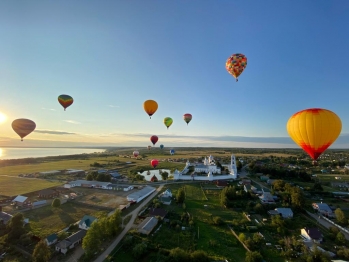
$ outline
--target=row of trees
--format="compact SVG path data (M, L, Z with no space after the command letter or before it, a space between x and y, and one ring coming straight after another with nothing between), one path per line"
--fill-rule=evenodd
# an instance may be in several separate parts
M251 199L252 197L250 193L249 192L245 192L243 189L239 190L237 190L235 186L228 186L230 187L226 187L221 191L220 196L220 202L223 207L230 207L234 206L234 204L235 200L246 199Z
M102 244L106 239L110 239L116 236L121 227L122 218L121 217L121 210L117 210L109 217L105 216L100 218L96 221L94 221L89 229L82 242L82 246L85 251L84 255L88 258L92 256L96 252L98 252Z
M92 171L86 176L86 180L91 181L96 180L94 181L106 182L110 182L111 180L111 176L108 174L106 173L102 174L104 173L98 173L98 171Z

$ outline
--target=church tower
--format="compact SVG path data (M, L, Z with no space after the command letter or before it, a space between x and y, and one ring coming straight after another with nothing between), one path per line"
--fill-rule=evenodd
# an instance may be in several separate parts
M233 177L235 180L237 177L237 169L235 156L232 153L231 159L230 174L234 176Z

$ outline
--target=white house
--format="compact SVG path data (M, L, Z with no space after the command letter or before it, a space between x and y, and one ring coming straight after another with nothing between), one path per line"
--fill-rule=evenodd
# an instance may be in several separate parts
M172 197L172 194L171 189L166 189L162 194L162 196L167 197Z
M58 239L58 238L57 234L53 233L55 234L52 234L47 237L46 238L45 240L47 245L49 246L56 243Z
M317 228L310 228L304 227L306 228L301 229L301 235L309 241L312 241L316 243L320 243L323 239L323 237L321 231Z
M62 252L60 253L66 254L68 250L73 248L77 245L81 243L84 236L86 235L87 231L83 230L80 230L72 235L56 244L55 249L58 252Z
M331 208L325 203L312 203L312 206L314 210L316 210L323 215L326 216L330 217L334 217L335 216Z
M81 220L79 223L79 228L81 229L88 230L91 226L94 221L97 221L97 218L93 217L94 216L85 215Z

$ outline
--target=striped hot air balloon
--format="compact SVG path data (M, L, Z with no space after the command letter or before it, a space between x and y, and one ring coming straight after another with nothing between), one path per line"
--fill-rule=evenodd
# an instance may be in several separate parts
M63 94L58 97L58 102L63 106L64 110L65 111L67 107L68 107L73 104L74 101L72 97L68 95Z

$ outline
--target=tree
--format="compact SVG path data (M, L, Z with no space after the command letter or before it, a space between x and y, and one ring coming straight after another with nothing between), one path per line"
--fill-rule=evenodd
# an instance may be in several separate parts
M133 255L135 258L139 258L144 254L145 254L147 250L147 246L145 242L141 242L143 243L140 243L136 245L135 246L132 251Z
M323 191L323 190L322 186L320 182L315 182L313 186L313 190L316 191Z
M93 176L90 172L86 177L87 182L88 181L92 181L93 180Z
M176 197L177 203L183 203L185 199L185 192L183 188L180 188L177 192Z
M16 241L25 233L24 226L24 219L23 214L19 213L17 213L12 217L7 225L8 234L8 238L9 242Z
M338 234L336 236L336 242L340 245L344 245L346 243L346 239L343 233L342 232L338 232Z
M60 199L59 198L55 198L52 203L51 206L55 208L56 208L60 207L61 203Z
M344 213L340 208L337 208L335 211L336 218L339 223L344 224L346 221Z
M213 216L213 221L214 225L222 225L224 222L223 221L219 216L215 216L214 218Z
M193 252L192 252L190 256L190 261L193 262L209 262L211 261L208 256L207 253L202 250L197 250Z
M239 235L239 239L242 243L243 242L246 240L246 237L244 233L240 233Z
M36 262L47 262L50 260L51 256L51 251L49 247L44 240L41 240L41 241L36 244L38 245L36 245L32 255L33 257L33 261Z
M177 262L185 262L190 261L190 255L185 251L178 247L175 248L170 250L170 255L169 253L170 261Z
M304 207L305 203L305 199L303 194L300 188L294 187L291 193L291 202L293 206L297 209L302 209Z
M89 257L97 251L98 251L99 248L101 244L101 234L99 225L98 220L97 222L93 222L91 226L87 232L84 238L83 237L82 247L85 251L86 256Z
M274 190L279 191L284 191L285 183L283 180L275 180L272 184Z
M261 262L263 261L263 257L262 256L259 252L255 251L253 252L247 252L246 255L245 262Z
M58 233L58 240L60 241L65 239L69 236L67 232L66 231L62 231Z
M168 172L163 172L162 171L161 176L163 180L167 180L169 175Z
M109 229L113 236L115 236L120 228L121 228L122 219L121 215L121 211L119 210L115 210L115 211L112 215L108 217L109 223Z

